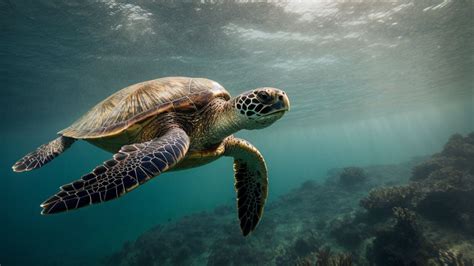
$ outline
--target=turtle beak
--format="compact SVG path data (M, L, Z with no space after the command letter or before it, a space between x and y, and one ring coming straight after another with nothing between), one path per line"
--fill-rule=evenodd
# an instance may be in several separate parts
M280 89L277 93L277 97L278 99L272 106L275 111L276 112L289 111L290 109L290 102L288 97L284 91L280 91Z
M282 100L286 111L290 111L290 102L288 97L285 92L282 91L281 95L278 96L283 98L283 100Z

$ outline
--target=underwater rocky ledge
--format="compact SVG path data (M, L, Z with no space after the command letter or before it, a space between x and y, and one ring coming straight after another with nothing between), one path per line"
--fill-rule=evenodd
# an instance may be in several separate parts
M104 265L329 265L473 265L474 257L474 132L464 137L458 134L452 135L441 152L425 158L416 158L403 164L348 168L330 170L325 182L307 181L298 188L280 197L266 206L264 217L256 231L246 238L242 237L238 229L234 206L221 206L210 212L203 212L187 216L175 222L164 225L159 225L140 236L134 243L126 242L121 250L103 260Z

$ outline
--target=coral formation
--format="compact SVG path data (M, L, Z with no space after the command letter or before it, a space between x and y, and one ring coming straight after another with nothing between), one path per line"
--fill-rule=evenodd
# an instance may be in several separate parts
M418 195L419 191L418 186L415 185L411 186L404 186L382 187L374 189L370 191L368 196L360 200L360 205L369 211L370 214L375 216L391 214L390 213L393 207L411 207L414 205L413 201Z
M428 180L433 182L438 181L442 182L441 186L448 183L458 188L467 184L471 188L474 184L472 176L474 173L474 133L472 133L465 137L458 134L453 135L445 145L441 153L436 154L426 161L413 168L412 181L423 181ZM466 180L458 180L463 178Z
M471 257L471 259L465 259L462 254L457 254L451 251L447 251L441 250L439 253L438 257L434 260L434 264L444 265L465 266L472 266L474 265L474 261Z
M393 207L403 207L415 210L424 217L438 223L442 223L449 227L466 231L473 234L474 210L471 206L474 206L474 134L472 133L466 137L456 134L449 139L442 152L434 155L429 159L414 167L412 172L411 183L404 186L378 188L370 192L368 196L362 199L360 204L373 215L387 215Z
M339 176L339 181L343 186L348 187L352 187L356 186L361 185L369 178L363 169L359 167L345 167Z
M298 188L274 200L267 205L265 215L256 231L249 238L242 237L236 223L235 206L218 206L214 211L193 214L157 227L145 233L133 242L124 244L121 250L105 259L104 264L111 265L332 265L473 265L474 255L474 138L473 132L465 137L458 135L452 136L441 152L427 158L420 158L398 165L383 165L360 168L352 167L330 170L326 182L307 181Z
M352 249L357 247L368 235L367 233L368 231L367 225L365 222L366 216L361 216L360 212L355 213L351 213L341 217L337 217L337 218L331 221L330 228L330 235L336 240L339 245L348 249Z
M414 212L404 208L396 207L393 210L393 214L396 221L394 225L390 226L386 229L380 231L375 234L376 237L371 248L368 251L368 258L371 263L375 265L385 265L389 266L404 265L425 265L435 251L434 247L426 240L421 229Z
M295 264L298 266L351 266L353 262L352 255L348 253L336 253L336 254L332 252L330 247L324 247L326 248L321 248L317 251L311 253L307 256L303 258L298 259Z

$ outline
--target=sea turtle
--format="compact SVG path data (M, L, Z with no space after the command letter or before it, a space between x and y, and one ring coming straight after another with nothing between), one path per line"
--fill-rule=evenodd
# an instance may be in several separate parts
M284 91L275 88L265 87L252 90L233 98L219 83L205 78L175 77L166 77L131 85L113 94L101 102L70 126L59 132L59 137L28 154L13 165L13 171L22 172L40 168L70 147L78 139L86 141L114 154L112 159L106 161L78 180L60 187L60 191L42 203L42 214L50 214L71 210L114 199L121 196L163 172L200 166L211 162L223 156L229 156L234 158L235 187L237 194L238 217L243 235L247 235L254 230L262 215L268 189L267 170L264 158L256 148L246 141L231 135L241 129L260 129L270 125L283 116L290 107L289 100Z

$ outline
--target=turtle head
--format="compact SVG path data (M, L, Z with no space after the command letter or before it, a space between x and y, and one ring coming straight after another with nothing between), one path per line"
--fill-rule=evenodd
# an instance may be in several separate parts
M241 121L243 121L244 128L249 129L257 129L266 127L272 124L283 116L285 112L290 109L290 103L288 97L284 91L274 88L264 87L245 92L235 98L234 103L234 107Z

